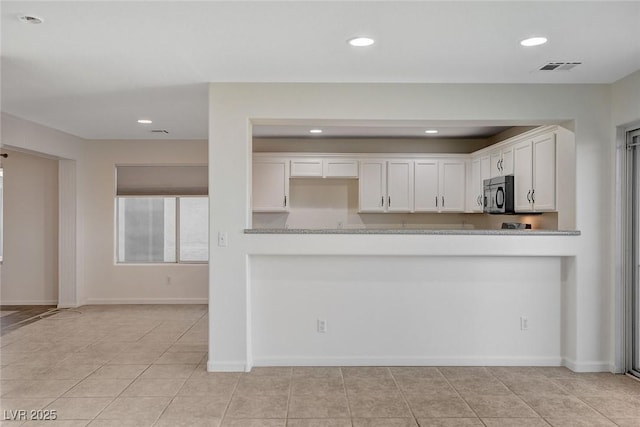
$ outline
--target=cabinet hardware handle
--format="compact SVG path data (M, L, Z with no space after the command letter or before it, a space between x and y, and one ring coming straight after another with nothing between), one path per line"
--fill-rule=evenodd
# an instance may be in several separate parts
M503 159L500 159L500 169L502 173L504 171L503 164Z
M480 207L482 204L482 195L479 195L477 199L477 203Z
M381 206L384 207L384 196L382 196L381 199Z
M437 208L438 206L438 199L436 195L435 197L435 204Z
M284 199L284 207L288 206L287 205L287 197L285 194Z
M529 190L527 194L527 199L530 203L531 202L530 193L531 195L531 190Z
M391 200L389 195L388 197L388 206L390 209L391 205Z
M442 196L442 207L444 208L445 207L445 203L444 196Z
M535 203L535 199L534 195L535 193L535 189L532 189L531 197L531 201Z

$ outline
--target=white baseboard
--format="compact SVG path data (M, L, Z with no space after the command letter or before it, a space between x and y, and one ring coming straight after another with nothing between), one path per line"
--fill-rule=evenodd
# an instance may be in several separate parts
M452 357L430 358L413 357L409 358L395 357L384 357L370 358L354 357L318 358L293 357L269 358L253 357L253 366L259 367L272 366L562 366L562 358L558 357Z
M241 361L213 361L209 360L207 363L207 371L212 372L247 372L251 370L247 368L245 363Z
M4 305L53 305L57 306L58 304L58 300L8 300L2 299L1 304Z
M616 369L608 362L601 361L581 362L577 362L574 360L563 358L562 365L575 372L581 373L592 372L613 372L611 368Z
M208 298L89 298L85 300L85 305L121 304L208 304Z

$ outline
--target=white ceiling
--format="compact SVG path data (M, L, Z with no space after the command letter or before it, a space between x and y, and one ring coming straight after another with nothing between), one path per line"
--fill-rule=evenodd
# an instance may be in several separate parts
M640 2L590 1L545 2L423 1L171 1L1 1L2 69L2 111L89 139L165 138L172 139L205 139L207 135L207 82L411 82L454 83L611 83L640 68ZM579 61L584 63L571 71L543 72L536 69L550 61ZM377 44L357 51L345 43L349 37L365 34L376 38ZM518 41L533 34L549 37L549 44L535 48L522 48ZM45 19L41 25L29 25L18 21L19 14L32 14ZM137 125L137 118L152 118L153 125ZM168 135L151 134L149 129L167 129Z

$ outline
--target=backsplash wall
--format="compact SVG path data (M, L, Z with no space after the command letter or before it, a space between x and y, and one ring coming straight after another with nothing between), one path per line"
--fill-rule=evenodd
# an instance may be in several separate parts
M474 213L377 213L358 214L358 179L290 179L290 213L253 213L253 228L331 229L342 228L418 228L441 229L496 229L501 227L502 222L518 222L531 223L533 229L543 229L558 230L557 213L547 213L536 215L489 215Z

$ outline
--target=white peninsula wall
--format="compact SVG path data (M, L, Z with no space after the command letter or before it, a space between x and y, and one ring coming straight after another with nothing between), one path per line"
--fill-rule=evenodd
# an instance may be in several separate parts
M275 84L211 84L210 89L210 307L209 370L246 370L258 365L431 364L564 365L578 371L615 370L609 337L613 328L610 315L613 266L611 256L614 153L611 128L611 85L472 85L388 84ZM333 121L369 122L379 120L427 121L433 126L463 121L515 125L573 123L575 135L576 186L575 221L580 236L396 235L308 235L244 234L244 228L251 228L251 187L252 123L321 125ZM315 322L320 318L327 321L329 331L319 335ZM219 232L228 233L228 247L217 246ZM529 317L529 331L520 331L521 316Z

